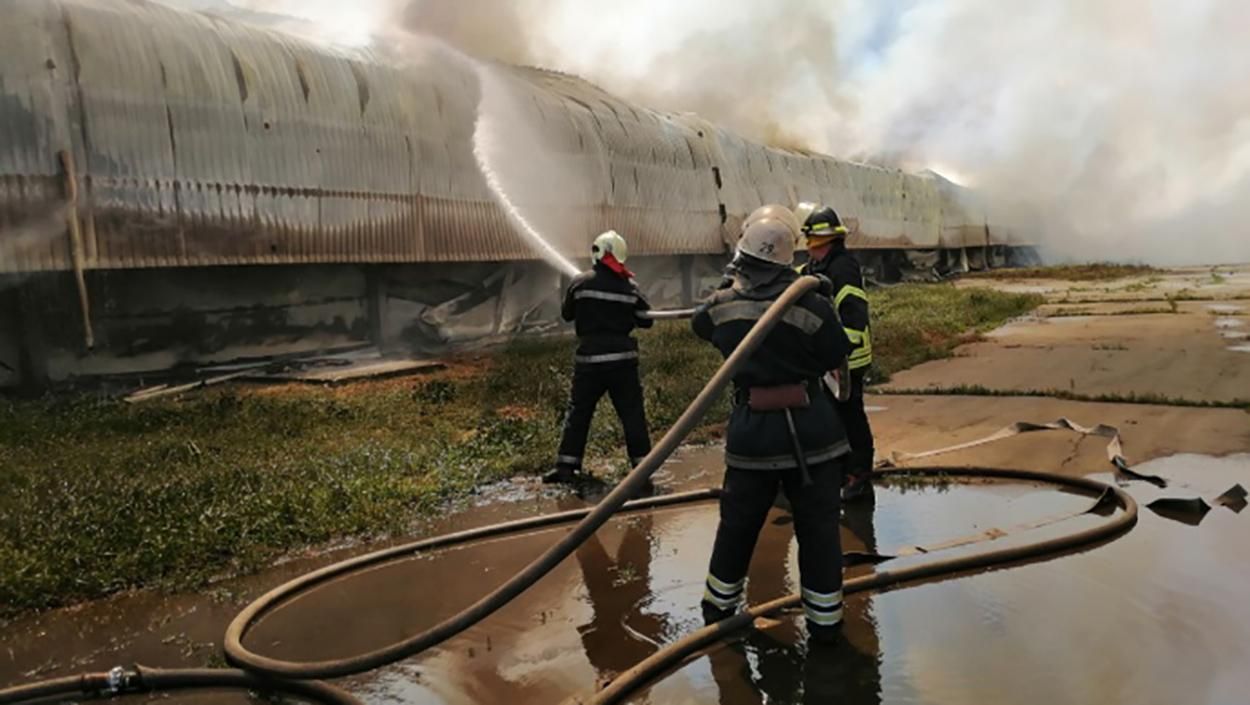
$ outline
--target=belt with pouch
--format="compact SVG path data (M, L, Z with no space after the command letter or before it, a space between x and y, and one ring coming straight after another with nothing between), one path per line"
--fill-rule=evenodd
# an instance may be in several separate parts
M809 388L815 385L809 383L796 383L783 385L749 387L735 391L734 400L736 404L745 404L751 411L762 412L772 412L779 411L784 414L792 443L793 452L802 476L803 486L810 486L812 481L792 413L792 409L802 409L810 406Z

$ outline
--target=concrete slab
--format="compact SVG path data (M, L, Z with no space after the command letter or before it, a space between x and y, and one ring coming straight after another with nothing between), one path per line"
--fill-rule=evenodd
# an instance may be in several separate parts
M974 386L1003 391L1060 391L1091 395L1152 395L1194 402L1209 401L1233 403L1250 399L1250 368L1245 353L1232 349L1241 343L1233 333L1248 326L1245 318L1214 315L1197 303L1181 309L1181 313L1022 319L991 333L984 341L960 347L952 359L930 362L895 375L885 389L916 390Z

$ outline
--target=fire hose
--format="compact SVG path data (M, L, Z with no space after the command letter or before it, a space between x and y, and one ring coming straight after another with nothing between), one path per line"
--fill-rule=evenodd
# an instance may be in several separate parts
M267 592L240 612L226 629L224 648L228 661L244 669L181 669L167 671L143 668L71 677L0 690L0 705L76 695L103 695L186 688L247 688L300 696L315 702L348 704L357 702L350 694L314 679L335 678L364 672L416 655L449 639L487 618L550 572L617 512L651 509L716 498L720 491L712 489L629 501L691 431L741 367L795 302L821 284L815 277L801 277L775 301L654 448L603 500L593 507L498 524L398 546L352 558L296 578ZM457 614L416 635L373 651L341 659L302 663L271 658L254 653L242 644L247 632L259 619L295 596L342 575L425 551L496 536L573 522L578 522L566 535L502 585ZM1063 536L968 556L941 558L848 580L844 589L849 594L915 580L1050 555L1109 539L1129 529L1137 520L1137 505L1124 490L1097 481L1028 471L948 468L878 470L878 475L928 475L983 477L1041 482L1112 495L1123 510L1107 522ZM745 612L687 635L636 665L589 698L572 700L577 703L616 703L709 644L751 624L755 617L795 606L800 598L795 595L751 608Z
M310 702L328 705L362 705L361 701L338 687L318 681L273 681L237 669L159 669L136 666L131 669L117 667L107 672L89 673L0 690L0 705L27 702L64 700L195 689L241 689L299 697Z
M1110 493L1122 510L1109 520L1075 532L1025 544L1009 545L988 552L936 559L895 569L878 569L867 575L844 582L843 593L848 595L917 580L1058 554L1113 538L1129 530L1137 521L1138 508L1134 499L1120 488L1090 479L1067 477L1044 472L982 468L914 468L895 470L878 470L873 473L880 477L915 474L976 477L1040 482L1093 492ZM752 607L726 619L690 633L656 652L616 678L592 696L572 698L567 705L610 705L622 702L650 682L666 673L706 647L752 625L757 618L798 606L802 598L795 594Z
M526 590L568 557L631 498L637 494L654 473L695 427L742 366L762 343L790 307L821 284L820 279L805 276L792 283L769 308L649 454L567 534L506 582L459 613L414 636L370 652L342 659L300 663L271 658L250 651L242 642L248 628L267 612L286 599L343 572L389 559L391 555L369 554L352 560L350 569L331 566L275 588L245 608L228 626L224 642L226 657L233 664L252 671L274 677L301 679L333 678L364 672L417 654L441 643L480 622Z

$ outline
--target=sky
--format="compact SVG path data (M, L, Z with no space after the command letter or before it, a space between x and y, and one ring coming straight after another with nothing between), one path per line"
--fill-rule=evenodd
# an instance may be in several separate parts
M407 31L434 35L478 56L576 73L627 99L661 110L697 113L757 140L916 170L930 168L1039 220L1047 252L1053 259L1109 259L1169 264L1250 261L1250 232L1243 226L1250 207L1250 93L1244 84L1250 70L1250 3L1234 0L759 0L635 0L629 3L586 0L167 0L185 4L226 3L305 18L298 29L324 40L357 46Z

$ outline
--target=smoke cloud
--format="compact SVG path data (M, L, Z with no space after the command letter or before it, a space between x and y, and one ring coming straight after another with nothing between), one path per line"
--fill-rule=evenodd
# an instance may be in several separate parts
M1168 264L1250 261L1250 239L1244 227L1250 206L1250 93L1242 85L1250 70L1250 6L1238 0L1100 0L1053 0L1013 3L984 0L721 0L598 2L571 0L376 0L338 6L378 32L397 27L436 35L474 55L573 72L629 99L663 110L695 112L755 139L914 169L930 168L981 191L996 205L1011 204L1008 218L1037 229L1046 252L1058 259L1116 259ZM247 0L251 5L269 7L284 0Z

